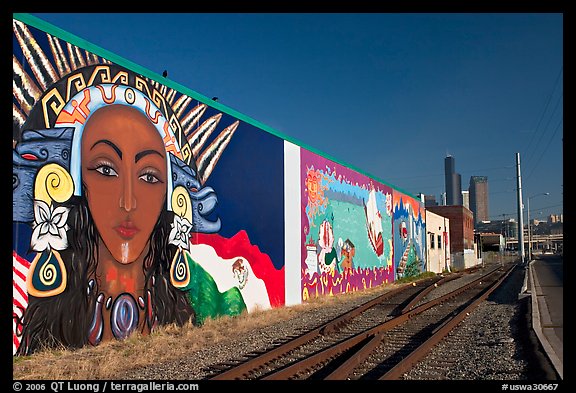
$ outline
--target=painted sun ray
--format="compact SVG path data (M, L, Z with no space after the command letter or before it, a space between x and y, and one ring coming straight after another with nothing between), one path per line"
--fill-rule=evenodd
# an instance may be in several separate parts
M66 55L63 50L59 39L49 34L47 34L48 39L49 43L58 71L60 77L61 77L71 72L69 64L67 60Z
M57 74L49 60L40 47L38 43L32 35L29 29L21 22L13 19L13 30L19 44L36 80L40 86L42 90L46 90L48 86L55 82L58 78Z
M84 52L86 56L88 66L89 65L100 64L101 62L99 58L96 54L92 54L94 53L88 51L84 51Z
M181 124L185 135L188 135L193 127L195 127L204 113L207 108L206 104L199 103L196 107L192 108L183 118L182 116Z
M167 93L166 96L166 100L170 106L172 106L176 93L176 92L174 89L170 88Z
M180 118L183 112L188 105L192 99L191 97L184 95L182 95L177 99L175 104L172 107L173 110L178 118Z
M222 113L219 113L207 119L194 131L190 135L186 135L189 142L190 146L192 146L192 153L193 157L198 157L198 153L202 148L207 139L211 134L214 130L222 117Z
M166 86L162 84L157 81L152 79L146 78L151 84L155 90L159 91L162 97L165 97L166 90Z
M238 120L223 130L218 136L206 149L200 156L197 161L197 167L201 182L203 185L205 183L212 172L215 166L239 125L239 121Z
M41 95L41 92L35 83L25 71L17 59L13 55L13 94L25 114L28 115L35 103Z
M84 67L86 64L84 59L80 50L77 46L67 43L71 65L73 70L75 70Z

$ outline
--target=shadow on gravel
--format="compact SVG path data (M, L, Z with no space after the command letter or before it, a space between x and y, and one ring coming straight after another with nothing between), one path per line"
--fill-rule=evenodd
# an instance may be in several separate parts
M511 274L501 288L495 291L486 300L500 304L516 305L514 315L510 322L510 329L516 343L514 358L524 360L526 363L525 379L538 381L551 380L561 380L558 375L541 345L532 327L532 323L531 296L526 296L519 298L527 271L525 267L518 266Z

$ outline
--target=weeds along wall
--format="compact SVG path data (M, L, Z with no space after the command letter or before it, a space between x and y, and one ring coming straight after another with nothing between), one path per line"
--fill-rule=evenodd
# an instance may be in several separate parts
M235 111L27 14L13 15L13 352L19 355L30 354L47 344L79 347L124 338L136 331L146 334L160 325L193 323L200 326L206 319L301 303L312 297L362 290L423 271L425 264L425 211L419 200L370 176L304 146Z

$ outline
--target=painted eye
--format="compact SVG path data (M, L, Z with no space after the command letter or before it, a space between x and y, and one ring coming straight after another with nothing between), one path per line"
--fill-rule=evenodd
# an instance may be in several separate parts
M152 174L148 173L145 173L139 177L139 179L145 182L150 184L154 184L160 181L157 177Z
M99 165L99 166L95 168L95 170L105 176L118 176L118 174L111 166L103 164L104 165Z

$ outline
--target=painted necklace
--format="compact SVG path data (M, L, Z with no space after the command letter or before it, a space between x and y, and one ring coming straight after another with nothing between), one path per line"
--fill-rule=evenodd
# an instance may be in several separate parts
M99 344L102 340L104 328L104 308L110 311L110 326L112 333L116 339L124 339L137 329L140 321L140 310L144 310L145 302L141 295L137 301L132 294L124 292L114 298L110 296L105 300L105 294L100 292L97 297L93 316L89 331L89 342L94 346ZM93 279L89 281L88 290L90 294L94 289L95 283ZM151 300L150 292L147 291L149 304Z

